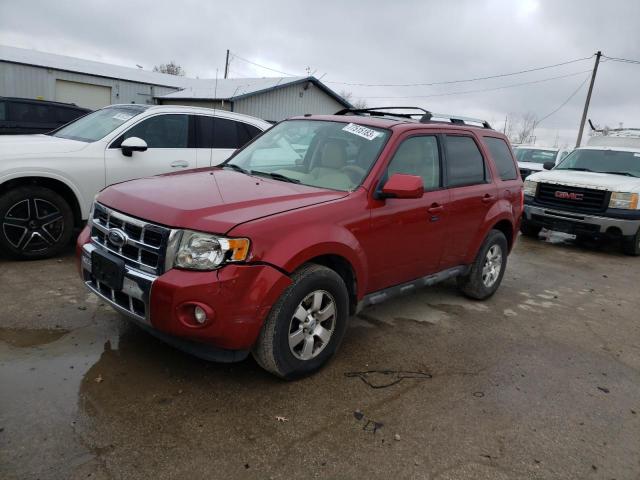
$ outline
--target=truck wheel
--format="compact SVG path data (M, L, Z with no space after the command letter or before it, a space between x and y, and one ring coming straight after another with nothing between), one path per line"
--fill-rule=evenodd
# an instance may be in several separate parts
M542 229L542 227L534 225L530 223L523 218L521 222L520 230L523 235L528 237L537 238L539 234Z
M348 291L342 278L333 270L316 264L307 264L293 274L291 284L274 305L264 324L252 354L260 366L277 376L286 379L292 379L310 374L318 370L334 355L340 344L347 326L348 315Z
M626 236L622 238L622 251L627 255L636 256L640 256L640 228L635 235L631 236Z
M54 256L61 252L71 239L74 220L72 210L66 201L55 192L47 188L34 185L15 188L0 196L0 247L13 258L25 260L36 259L42 259Z
M458 277L457 281L459 289L467 296L474 299L483 300L488 298L494 294L498 288L503 277L506 268L508 251L508 244L505 235L501 232L497 230L491 230L487 236L468 274Z

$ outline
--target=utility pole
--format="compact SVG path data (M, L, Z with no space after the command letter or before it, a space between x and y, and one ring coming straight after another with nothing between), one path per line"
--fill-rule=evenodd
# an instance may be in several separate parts
M595 55L596 57L589 88L585 103L576 143L576 148L580 146L583 134L585 124L587 117L590 101L598 68L600 60L602 54L600 50Z
M226 52L226 58L225 65L224 78L227 79L228 77L229 58L229 49L227 49Z

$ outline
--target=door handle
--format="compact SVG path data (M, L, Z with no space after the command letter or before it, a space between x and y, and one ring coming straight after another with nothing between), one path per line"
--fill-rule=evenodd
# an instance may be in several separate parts
M186 161L181 160L179 161L175 161L170 164L171 167L174 168L185 168L189 166L189 163Z
M442 212L444 209L444 208L441 204L435 203L434 203L426 210L431 214L433 214Z
M483 203L490 203L494 201L496 197L493 195L489 194L485 194L481 199Z

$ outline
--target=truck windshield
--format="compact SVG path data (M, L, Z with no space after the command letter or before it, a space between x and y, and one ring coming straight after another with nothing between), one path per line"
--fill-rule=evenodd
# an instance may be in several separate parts
M52 132L51 136L86 142L94 142L101 139L130 119L144 111L147 107L140 105L133 106L109 107L91 113Z
M223 166L251 174L268 176L279 181L290 181L307 185L336 190L349 191L359 186L376 160L389 135L388 130L349 123L309 120L287 120L275 126L235 155Z
M542 164L550 161L555 162L558 151L556 150L544 150L529 148L516 147L514 150L515 155L518 162L528 162Z
M560 170L579 170L623 175L628 176L640 177L640 152L636 152L612 150L602 150L580 149L574 151L565 158L555 169Z

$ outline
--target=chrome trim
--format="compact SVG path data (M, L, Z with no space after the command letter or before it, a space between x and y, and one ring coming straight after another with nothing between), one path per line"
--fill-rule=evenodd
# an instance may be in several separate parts
M551 208L541 207L530 205L525 205L524 212L525 218L530 221L533 214L553 219L565 220L577 223L592 225L597 225L600 229L600 233L605 233L609 228L614 227L619 229L624 236L628 236L635 235L640 227L640 220L622 219L612 218L575 212L568 212L558 211Z

